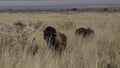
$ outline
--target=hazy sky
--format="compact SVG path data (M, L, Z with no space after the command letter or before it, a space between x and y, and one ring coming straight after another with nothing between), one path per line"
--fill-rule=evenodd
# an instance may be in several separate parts
M64 6L69 7L78 7L82 5L86 5L85 6L87 5L88 6L92 4L93 5L104 5L102 6L106 5L113 6L117 5L118 6L119 5L120 7L120 0L0 0L0 7L7 6L9 8L11 6L39 6L40 7L44 6L51 7L49 6L53 7L57 6L60 7L58 6L64 7L62 6L66 7Z
M109 1L107 2L112 1L120 1L120 0L0 0L1 1Z
M1 1L74 1L87 2L120 2L120 0L0 0Z
M30 5L34 5L39 4L39 5L43 4L42 5L46 4L50 5L48 4L55 4L53 5L62 4L120 4L120 0L43 0L45 1L41 0L0 0L0 5L28 5L26 4Z

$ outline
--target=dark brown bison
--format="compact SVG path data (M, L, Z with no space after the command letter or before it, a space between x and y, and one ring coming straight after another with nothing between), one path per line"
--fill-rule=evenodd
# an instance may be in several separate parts
M78 36L80 35L85 36L86 34L86 29L84 28L80 28L75 31L75 35Z
M61 52L63 51L61 50L64 50L67 44L67 38L64 34L57 31L56 30L56 29L50 26L48 26L44 31L44 38L47 43L49 47L56 51Z
M88 28L86 30L86 36L90 37L91 35L91 37L94 36L94 31L92 29Z
M75 36L78 36L76 37L81 36L85 38L89 37L94 35L94 31L92 29L88 28L87 29L83 28L80 28L75 31Z

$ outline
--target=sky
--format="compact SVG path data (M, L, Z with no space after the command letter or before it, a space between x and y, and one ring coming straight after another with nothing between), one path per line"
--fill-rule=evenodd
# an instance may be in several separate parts
M0 9L1 7L4 8L19 7L25 8L25 6L30 7L39 7L37 8L41 7L39 8L44 7L42 8L56 7L56 8L59 7L59 8L61 7L65 7L68 8L66 7L70 8L71 6L71 8L75 7L79 8L77 7L84 6L90 6L92 5L97 6L97 5L104 6L120 6L120 0L0 0Z
M118 0L0 0L1 1L120 1Z

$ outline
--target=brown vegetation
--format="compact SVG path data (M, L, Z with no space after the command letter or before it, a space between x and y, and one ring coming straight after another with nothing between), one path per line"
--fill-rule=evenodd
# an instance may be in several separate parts
M120 66L120 57L119 59L120 53L120 22L120 12L110 12L112 13L104 12L100 13L96 12L75 12L57 13L53 13L47 12L49 13L35 13L31 14L25 13L12 13L14 14L6 13L0 13L0 62L0 68L119 68ZM55 56L52 51L48 48L43 36L43 31L47 25L55 27L58 30L66 35L68 39L67 42L67 46L66 48L60 57L58 57L58 55ZM95 37L92 41L86 40L76 39L74 35L75 34L75 30L81 27L88 28L88 27L94 30L95 32ZM18 31L16 26L12 24L18 21L22 21L22 23L26 25L20 32L16 32ZM38 26L37 27L38 22L42 22L43 23ZM63 24L66 23L66 21L73 24Z

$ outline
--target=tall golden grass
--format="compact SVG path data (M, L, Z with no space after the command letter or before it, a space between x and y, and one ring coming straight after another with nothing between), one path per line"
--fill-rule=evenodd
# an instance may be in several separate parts
M0 68L119 68L120 66L120 35L120 12L110 12L112 13L104 12L98 12L100 13L94 12L79 12L75 13L71 12L65 13L57 13L53 12L55 13L29 13L11 13L13 14L7 13L0 13L0 63ZM43 32L44 28L48 25L54 27L58 30L66 35L68 40L67 41L67 46L65 50L62 54L61 56L56 55L48 48L46 43L43 38ZM80 27L89 28L93 29L95 33L95 37L93 38L86 39L80 38L76 38L75 35L75 30ZM18 21L22 23L26 26L21 29L14 25L13 24ZM33 55L33 53L34 52L37 54ZM38 48L36 51L36 47Z

